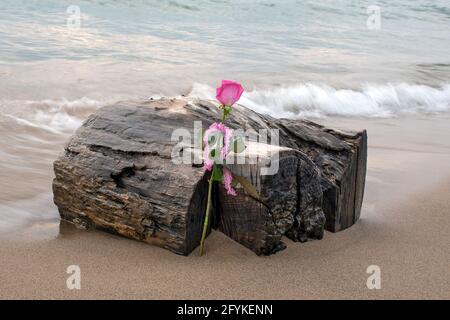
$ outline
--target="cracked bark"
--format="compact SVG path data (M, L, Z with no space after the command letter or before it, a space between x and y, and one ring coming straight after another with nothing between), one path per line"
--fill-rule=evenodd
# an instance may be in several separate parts
M203 129L219 119L220 113L215 105L208 101L163 99L155 101L126 101L100 109L86 120L67 145L64 152L54 163L55 178L53 183L54 199L62 218L85 228L93 227L159 246L184 255L189 254L199 244L206 199L207 180L200 165L176 164L171 161L171 153L176 142L171 141L171 133L178 128L187 128L192 134L194 121L202 121ZM261 201L250 198L238 187L238 197L226 196L222 187L216 184L212 225L258 254L270 254L284 248L281 238L284 234L297 242L322 238L326 214L328 230L335 231L348 227L358 219L363 196L366 160L366 133L344 133L325 128L308 121L279 120L259 114L237 105L227 123L230 127L244 129L279 129L281 149L279 161L280 171L272 176L259 175L260 163L232 166L231 171L249 178L261 194Z

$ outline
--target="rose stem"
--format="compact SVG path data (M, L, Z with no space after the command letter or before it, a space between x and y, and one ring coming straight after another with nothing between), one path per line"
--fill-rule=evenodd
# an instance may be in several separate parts
M204 251L204 244L206 236L209 220L209 215L211 204L211 198L212 190L213 178L216 167L214 164L213 167L211 175L209 179L208 192L207 204L204 221L202 235L200 245L200 256L202 256Z

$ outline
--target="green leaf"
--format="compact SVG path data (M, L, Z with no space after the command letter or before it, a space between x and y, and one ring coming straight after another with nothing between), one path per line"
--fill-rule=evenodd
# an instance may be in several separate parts
M231 112L232 110L233 109L229 106L225 106L224 109L224 114L226 118Z
M208 138L208 145L210 150L211 150L215 150L214 153L211 151L210 154L210 158L216 161L217 160L216 157L218 157L221 149L223 148L223 134L221 133L212 133Z
M214 182L215 181L222 182L223 180L223 173L222 169L219 165L215 164L214 167L212 174L212 178Z
M210 145L214 145L216 141L216 137L215 135L211 135L208 140L208 144Z
M246 148L246 146L243 141L241 137L237 137L233 142L233 152L235 153L239 153L243 152Z
M260 197L258 192L254 186L252 185L250 181L249 181L245 178L241 176L235 175L233 175L233 178L239 182L239 183L243 188L247 194L257 200L260 200Z
M232 110L232 107L230 106L223 105L219 107L223 110L223 113L221 122L223 123L225 121L226 117L228 117Z

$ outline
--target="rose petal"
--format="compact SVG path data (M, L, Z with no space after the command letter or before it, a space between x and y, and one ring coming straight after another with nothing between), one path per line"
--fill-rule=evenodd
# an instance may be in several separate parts
M232 173L225 167L222 168L223 172L223 183L228 195L236 196L237 194L233 187L231 186L233 178Z
M222 80L221 86L216 89L216 97L219 102L224 105L231 106L240 99L241 96L244 90L242 86L237 82L229 80Z

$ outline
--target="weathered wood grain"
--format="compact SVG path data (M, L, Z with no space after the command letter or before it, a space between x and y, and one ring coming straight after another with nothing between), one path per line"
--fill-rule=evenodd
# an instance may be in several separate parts
M295 241L306 241L310 239L321 239L323 235L325 219L322 209L322 192L320 186L319 173L316 166L301 152L287 148L278 148L277 157L272 159L260 150L258 152L258 158L253 163L249 159L243 164L226 165L235 174L244 177L254 185L260 197L256 199L245 192L243 188L237 187L237 197L227 195L223 187L219 186L218 202L219 230L238 242L249 248L258 254L271 254L286 248L281 239L284 234ZM266 175L261 173L261 167L266 167L268 163L277 162L278 171L274 174Z
M193 133L193 121L201 121L204 129L220 118L220 110L211 102L192 99L188 100L163 99L155 101L126 101L102 108L89 117L68 143L63 154L54 163L55 177L53 185L54 199L62 218L83 227L94 227L160 246L180 254L189 254L199 243L205 206L207 177L200 165L174 164L171 157L176 141L171 140L172 131L182 127ZM237 165L233 168L254 182L261 194L260 201L250 198L239 188L237 198L225 197L221 186L216 186L218 198L215 199L213 225L258 254L271 254L282 248L281 236L286 235L295 240L303 241L322 238L324 220L322 208L326 215L328 229L334 231L348 227L358 219L363 197L367 149L366 132L352 134L337 132L307 121L280 120L258 114L237 104L227 122L230 127L244 130L279 129L279 142L284 149L280 154L280 172L273 176L255 174L255 167Z

